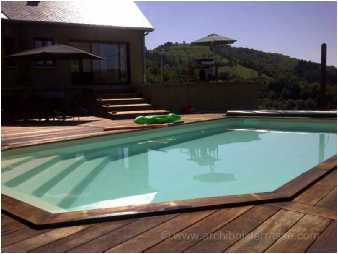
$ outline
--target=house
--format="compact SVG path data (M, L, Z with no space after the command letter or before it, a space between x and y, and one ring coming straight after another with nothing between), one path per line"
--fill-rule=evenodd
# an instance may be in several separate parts
M95 89L115 89L136 86L144 82L144 63L145 35L154 30L151 24L132 1L94 1L87 0L83 1L1 1L2 45L2 90L8 91L26 88L49 90L60 89L64 87L78 89L88 88ZM82 60L62 61L46 60L18 62L6 57L11 54L25 50L53 44L67 44L93 53L102 57L105 60Z

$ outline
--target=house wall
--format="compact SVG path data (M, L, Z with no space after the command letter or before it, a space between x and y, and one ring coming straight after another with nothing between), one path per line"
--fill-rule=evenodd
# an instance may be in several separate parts
M169 84L143 85L138 87L140 93L154 106L165 107L171 110L179 112L184 107L191 105L195 110L206 111L224 111L228 109L257 109L259 93L262 85L258 84L240 83L217 83L199 82L201 83L185 84Z
M13 23L2 20L2 43L4 36L15 37L15 47L17 52L33 48L33 42L34 38L49 38L53 39L55 43L68 44L72 41L114 42L124 42L128 43L129 49L129 61L130 85L138 85L143 83L144 79L143 61L144 53L144 33L140 30L118 29L107 27L74 25L30 23ZM31 83L35 87L43 88L50 87L71 86L70 61L63 61L59 60L54 67L32 67L31 61L22 62L15 67L5 67L3 64L3 88L9 88L26 86ZM2 51L2 60L6 52Z

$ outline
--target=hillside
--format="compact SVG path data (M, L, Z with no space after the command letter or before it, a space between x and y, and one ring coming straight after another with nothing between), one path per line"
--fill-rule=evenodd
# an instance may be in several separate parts
M181 82L198 80L198 73L193 59L206 58L214 58L219 65L218 72L219 79L229 82L247 81L261 83L264 88L262 95L262 108L268 108L291 109L314 109L317 107L316 102L319 92L320 76L320 64L315 63L294 58L280 54L272 53L268 53L248 48L226 47L219 48L213 52L208 47L168 42L152 50L147 50L146 55L146 78L148 83L159 83L161 79L161 54L163 57L163 78L164 82L175 81ZM336 107L336 97L337 69L330 65L327 69L328 100L331 107Z
M244 66L265 74L275 79L287 75L294 75L300 79L309 82L320 82L320 64L314 63L309 61L301 60L280 54L274 53L268 53L252 49L245 48L225 47L219 52L222 56L232 60L239 63ZM336 68L330 65L327 69L327 79L329 84L336 84L337 81L336 76Z
M219 77L224 80L230 80L228 81L253 79L258 77L258 73L254 69L246 67L237 63L230 62L228 58L218 53L217 54L211 51L209 47L201 46L192 46L188 44L174 44L169 42L153 50L147 51L146 58L147 74L146 72L147 81L151 83L156 83L160 81L160 72L161 60L160 56L162 53L163 59L163 77L164 81L189 81L198 79L198 75L194 71L194 60L202 58L212 58L216 60L220 66L219 69Z
M312 62L301 60L280 54L265 52L247 48L225 47L217 49L217 53L211 51L208 47L168 42L152 50L147 50L146 56L147 68L147 77L149 77L149 82L160 80L159 73L160 69L160 54L163 54L164 70L164 80L168 81L172 79L183 80L185 79L178 74L190 72L193 65L193 60L200 58L213 58L224 67L220 67L220 73L230 74L223 80L243 79L245 80L254 79L262 75L267 78L275 79L287 75L293 75L307 82L320 82L320 65ZM332 84L336 84L336 68L330 65L327 69L327 75L328 83ZM188 77L191 79L194 77Z

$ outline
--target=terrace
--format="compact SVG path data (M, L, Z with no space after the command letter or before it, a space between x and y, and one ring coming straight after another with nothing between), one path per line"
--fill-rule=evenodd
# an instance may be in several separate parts
M305 95L312 100L296 100L292 90L282 93L292 98L286 105L266 96L263 84L271 78L261 72L265 62L270 69L270 60L280 55L262 55L263 64L257 73L255 64L246 61L246 55L252 57L254 50L220 47L218 57L215 51L219 43L232 44L235 40L214 34L190 44L166 44L163 50L147 50L147 67L144 60L145 36L154 29L134 3L127 4L124 9L128 13L115 20L121 10L91 3L40 1L26 2L4 2L2 4L2 24L4 28L4 71L2 117L2 178L1 251L6 252L337 252L336 222L337 192L336 129L336 111L306 111L315 109L332 110L336 108L336 83L331 70L326 87L326 44L322 44L321 88ZM136 125L132 119L141 115L166 114L170 111L181 113L184 124L171 128L175 124ZM45 59L35 55L46 47L53 50L71 46L83 53L73 57L53 53ZM177 65L174 52L191 51L188 66ZM36 53L29 61L13 58L13 53L26 54ZM298 62L298 70L312 69L305 62ZM265 187L256 191L249 191L243 187L257 188L257 182ZM259 108L283 109L279 111L251 111ZM168 71L174 65L178 71L171 78ZM25 39L18 44L17 29ZM232 119L244 125L231 125ZM220 41L209 45L212 38ZM220 55L235 54L233 58ZM199 46L201 42L211 49ZM297 108L297 112L284 110ZM285 70L275 69L276 74ZM199 55L201 50L208 54ZM249 161L250 156L258 159Z

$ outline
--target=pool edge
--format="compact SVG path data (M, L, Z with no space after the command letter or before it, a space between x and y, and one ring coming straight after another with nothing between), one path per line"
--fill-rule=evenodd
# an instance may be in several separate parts
M324 161L283 185L277 189L271 192L252 193L248 194L213 197L185 200L166 202L154 204L121 207L113 208L104 208L62 213L51 213L3 194L1 196L2 210L8 214L31 224L37 227L51 227L71 225L88 222L92 222L116 218L117 219L128 218L138 216L145 216L169 213L178 212L185 212L206 209L212 209L224 207L261 204L269 202L283 202L292 200L294 197L332 171L336 169L337 165L337 156L335 155Z

